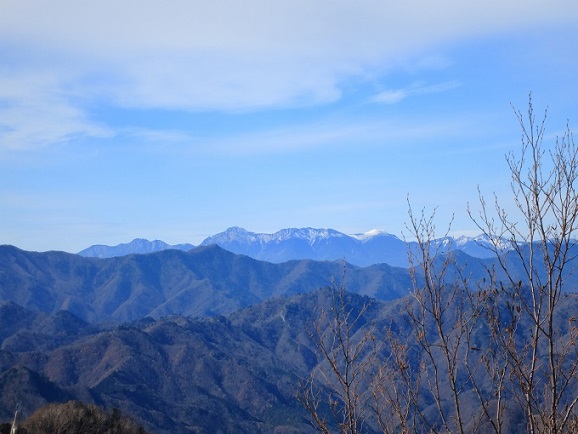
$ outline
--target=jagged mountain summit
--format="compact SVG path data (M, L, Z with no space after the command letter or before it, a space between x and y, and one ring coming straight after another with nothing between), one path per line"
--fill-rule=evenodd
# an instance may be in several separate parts
M217 244L221 247L234 253L247 255L256 259L276 263L300 259L325 260L345 260L352 264L360 266L367 266L380 263L386 263L392 266L407 267L407 244L397 237L382 231L374 230L362 234L348 235L332 229L298 228L284 229L272 234L253 233L238 227L232 227L223 232L208 238L203 241L201 245Z
M374 229L364 233L348 235L332 229L303 228L299 229L284 229L272 234L253 233L238 227L232 227L223 232L205 239L200 245L216 244L225 249L238 254L243 254L257 259L276 263L295 259L336 260L344 259L349 263L360 266L366 266L383 263L393 266L408 267L408 249L413 249L418 245L413 242L407 242L385 231ZM476 237L445 237L433 241L432 247L441 246L440 253L446 253L450 251L461 251L473 257L484 259L493 257L490 240L485 236L481 235ZM498 247L507 251L506 244Z
M94 245L79 252L78 255L86 257L108 258L124 256L130 254L145 254L172 249L187 251L193 249L194 245L186 243L183 244L171 245L159 240L150 241L142 238L137 238L128 243L119 244L115 246L99 245Z
M383 263L393 266L408 267L408 249L417 246L411 242L407 243L403 240L382 230L373 230L363 233L348 235L332 229L300 228L283 229L272 234L257 233L238 227L231 227L225 231L206 238L199 246L217 245L233 253L245 255L258 260L276 263L305 259L324 261L344 260L358 266L366 266ZM80 256L106 258L124 256L130 254L145 254L170 249L187 251L193 248L192 244L170 245L161 241L149 241L142 239L136 239L131 242L114 246L96 245L79 252ZM445 237L434 241L432 245L440 247L442 252L461 251L477 258L489 258L494 256L489 248L491 244L488 238L483 236L473 237L462 236L457 238Z
M465 253L470 256L482 259L487 259L495 257L495 250L505 252L510 250L510 244L505 240L501 240L501 242L495 246L487 235L479 235L475 237L461 236L454 238L449 236L434 240L432 243L433 247L441 246L441 252L460 251Z

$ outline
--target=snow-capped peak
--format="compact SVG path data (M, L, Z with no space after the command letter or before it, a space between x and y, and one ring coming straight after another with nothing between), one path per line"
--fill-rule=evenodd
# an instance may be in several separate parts
M359 241L366 241L376 236L385 235L390 235L385 231L377 229L373 229L363 233L354 234L350 235L351 237L356 239Z
M346 235L331 229L299 228L290 228L281 230L271 234L251 232L239 227L232 227L221 233L210 237L203 241L202 245L223 241L232 242L265 244L272 242L280 242L292 239L299 239L304 240L311 244L323 239L338 237L345 237Z
M307 228L294 228L281 230L271 235L271 238L278 241L290 239L304 239L311 243L321 239L326 239L336 237L344 237L347 235L331 229L318 229L309 227Z
M201 245L223 242L231 242L252 243L258 241L262 234L257 234L240 227L235 226L227 229L225 231L205 239Z
M486 234L481 234L474 237L464 236L460 236L455 238L455 242L458 247L461 247L468 244L473 243L483 247L490 247L494 246L499 250L505 251L511 249L511 244L508 240L504 239L492 238Z

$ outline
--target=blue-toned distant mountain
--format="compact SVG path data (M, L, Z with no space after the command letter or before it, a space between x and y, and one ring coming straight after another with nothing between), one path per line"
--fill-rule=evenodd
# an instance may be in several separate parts
M246 255L257 259L275 263L298 259L329 260L345 259L349 263L360 266L365 266L382 263L393 266L408 267L408 248L416 248L416 243L407 243L396 236L380 230L373 230L360 234L349 235L330 229L303 228L299 229L284 229L272 234L253 233L238 227L232 227L221 233L205 239L200 245L216 244L234 253ZM458 250L478 258L490 258L493 254L488 250L489 242L484 236L472 237L462 237L456 238L447 237L437 240L432 244L441 246L441 251L445 252Z
M231 252L248 256L254 259L275 263L280 263L292 260L310 259L324 261L345 260L349 263L359 266L366 266L383 263L393 266L408 267L408 247L415 248L417 243L407 243L396 236L380 230L373 230L360 234L347 235L332 229L298 228L283 229L272 234L254 233L239 227L231 227L225 231L205 239L199 246L217 245ZM136 239L131 242L114 246L96 245L79 252L80 256L106 258L124 256L130 254L142 254L171 249L187 251L194 247L190 244L169 245L161 241L149 241L142 239ZM485 236L471 237L462 237L456 238L446 237L434 241L432 247L440 246L442 252L461 251L471 256L484 259L492 257L492 253L488 250L489 242Z
M349 235L330 229L301 228L297 229L284 229L272 234L253 233L238 227L232 227L223 232L208 238L203 241L201 245L215 244L234 253L247 255L256 259L276 263L299 259L326 260L336 260L343 259L352 264L363 266L381 263L386 263L393 266L407 266L407 246L405 242L393 235L380 231L371 231L363 234Z
M160 240L149 241L145 239L138 238L128 243L119 244L115 246L99 245L94 245L85 249L78 253L80 256L89 257L106 258L119 257L131 254L146 254L171 249L176 250L187 251L192 249L196 246L187 243L174 245L170 245Z
M12 246L0 246L0 302L13 302L28 309L51 313L61 310L69 311L86 321L130 321L148 316L161 317L174 314L194 316L207 316L228 314L242 308L276 296L306 293L331 284L332 276L339 280L343 272L343 262L300 260L275 264L232 253L215 245L198 247L188 252L169 250L147 254L135 254L114 258L88 258L62 252L27 252ZM411 286L408 270L381 264L363 268L349 265L346 280L349 291L385 300L395 299L406 294Z

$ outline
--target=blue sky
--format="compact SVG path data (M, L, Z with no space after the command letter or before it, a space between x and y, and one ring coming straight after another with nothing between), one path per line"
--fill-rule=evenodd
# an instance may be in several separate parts
M49 2L2 0L0 8L0 242L31 250L61 250L76 252L95 243L114 245L140 237L174 243L196 243L233 225L268 234L287 227L331 228L350 234L378 228L400 236L405 230L408 194L415 208L436 208L440 236L454 213L453 234L477 233L465 210L469 201L475 209L478 185L485 194L496 192L507 206L510 196L504 154L519 146L521 133L510 104L525 111L530 91L538 114L548 107L547 139L550 143L569 124L572 130L578 121L578 3L573 0L452 1L244 0L104 1L54 0Z

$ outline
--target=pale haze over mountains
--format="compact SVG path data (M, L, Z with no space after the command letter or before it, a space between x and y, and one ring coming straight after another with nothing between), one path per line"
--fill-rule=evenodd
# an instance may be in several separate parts
M298 228L283 229L272 234L254 233L239 227L231 227L225 231L207 238L199 245L204 246L215 244L236 254L242 254L258 260L277 263L301 259L324 260L344 260L354 265L365 266L382 263L393 266L406 267L408 263L408 247L415 246L413 242L408 243L396 236L380 230L371 230L365 233L348 235L332 229ZM187 251L194 248L190 243L171 245L158 240L150 241L143 239L136 239L131 242L115 246L95 245L87 248L78 253L80 256L105 258L123 256L129 254L143 254L170 249ZM493 256L488 248L488 240L482 236L476 237L461 236L457 238L447 237L435 241L442 244L442 250L447 251L459 250L471 256L482 258L487 258Z

